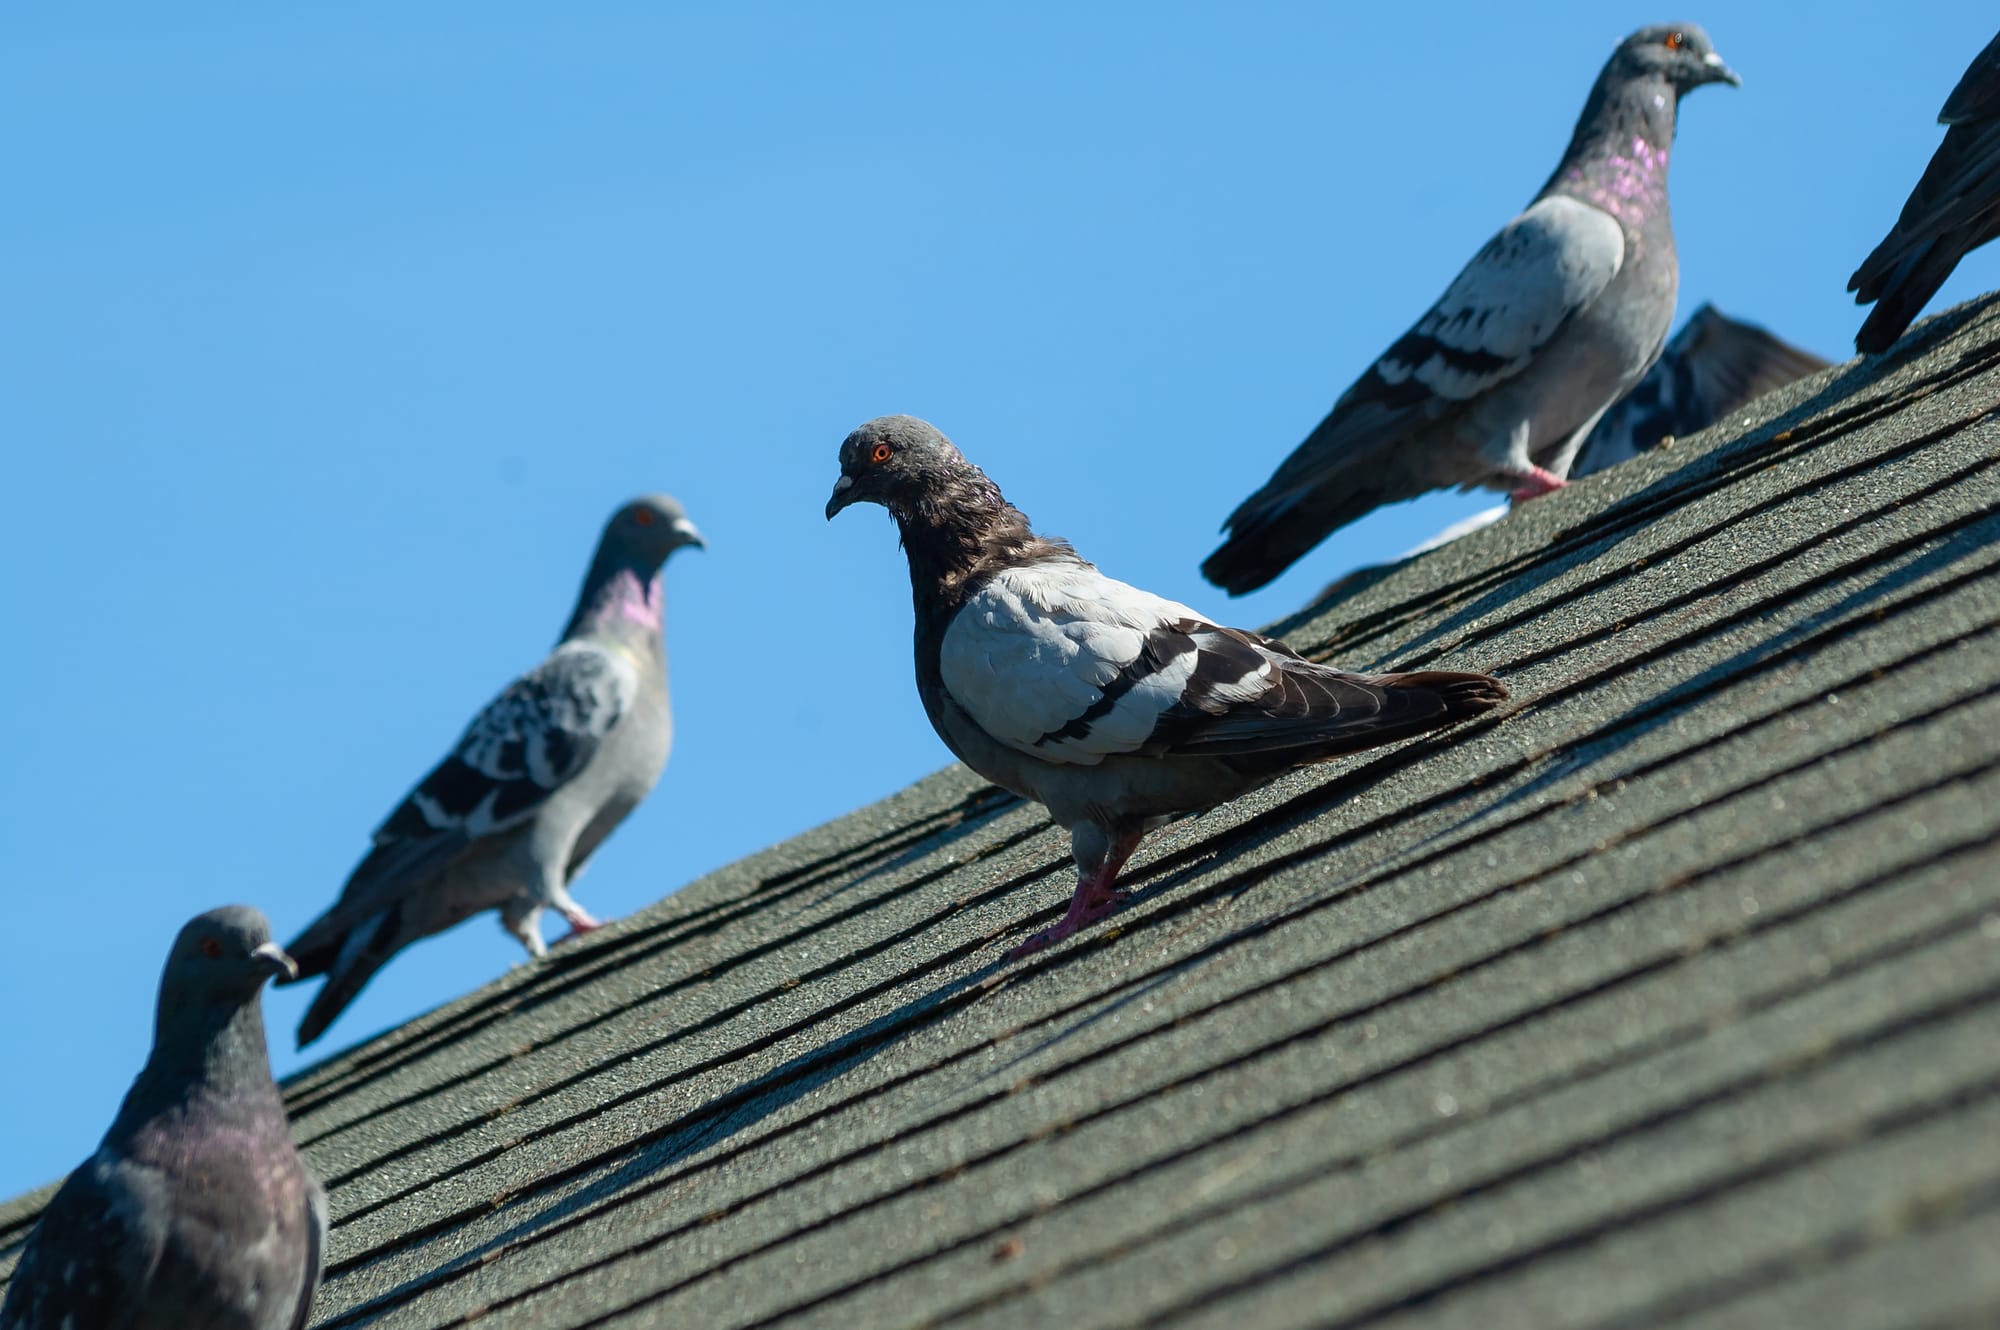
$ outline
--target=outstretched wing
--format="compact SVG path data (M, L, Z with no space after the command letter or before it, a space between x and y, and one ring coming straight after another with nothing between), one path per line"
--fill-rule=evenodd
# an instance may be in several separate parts
M1681 438L1708 427L1760 396L1826 367L1828 362L1771 334L1761 327L1729 318L1707 303L1698 308L1643 379L1599 420L1581 449L1571 475L1580 479L1657 446L1667 437Z
M467 728L452 753L426 776L374 833L374 847L351 876L338 903L288 949L309 971L307 955L336 940L349 925L382 909L406 888L429 879L472 841L518 826L588 763L631 706L638 689L638 668L616 649L585 642L567 642L496 697Z
M1085 563L1059 563L1011 569L998 574L959 611L943 635L940 658L943 683L955 702L988 734L1017 751L1057 764L1094 765L1119 754L1226 757L1379 742L1446 719L1447 704L1404 681L1467 676L1366 676L1349 674L1307 662L1282 643L1211 623L1191 609L1109 578Z

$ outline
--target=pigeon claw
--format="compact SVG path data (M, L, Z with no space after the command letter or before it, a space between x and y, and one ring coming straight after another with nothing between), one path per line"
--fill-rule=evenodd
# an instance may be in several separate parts
M1088 882L1079 885L1063 918L1055 924L1034 934L1005 953L1006 960L1017 960L1045 949L1068 938L1087 926L1115 912L1128 898L1126 893L1113 889L1107 884Z
M1522 483L1509 492L1511 500L1518 502L1541 497L1567 487L1567 481L1540 467L1530 467L1526 473L1518 478Z

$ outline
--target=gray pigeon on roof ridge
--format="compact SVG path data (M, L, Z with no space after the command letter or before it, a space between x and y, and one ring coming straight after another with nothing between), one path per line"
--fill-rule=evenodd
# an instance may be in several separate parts
M1972 62L1940 110L1939 122L1949 126L1943 140L1908 198L1895 225L1850 278L1847 289L1856 293L1856 304L1875 304L1856 336L1856 349L1873 355L1889 349L1934 295L1967 253L2000 235L2000 35L1996 35Z
M1600 415L1641 377L1659 354L1672 321L1679 275L1668 206L1668 165L1680 96L1705 83L1739 81L1696 24L1665 24L1641 29L1623 41L1600 72L1560 164L1532 203L1482 248L1429 311L1346 391L1315 430L1225 522L1226 538L1201 566L1205 576L1233 596L1267 584L1332 532L1380 506L1446 487L1499 489L1527 499L1562 487L1575 453Z
M211 1326L243 1330L303 1330L321 1273L327 1216L324 1194L301 1160L269 1065L259 995L266 978L289 972L293 962L272 941L266 917L250 907L232 906L199 915L180 930L162 972L152 1051L96 1151L66 1179L31 1232L0 1307L0 1330L183 1330Z
M1499 680L1473 673L1352 674L1304 660L1281 641L1212 623L1194 610L1107 577L1064 542L1038 536L992 481L931 425L909 416L888 416L862 424L840 446L841 473L825 511L829 519L854 502L880 503L897 522L908 559L916 608L916 670L920 696L939 738L969 767L992 782L1042 805L1070 834L1079 880L1065 918L1009 953L1016 956L1049 945L1117 908L1116 877L1144 834L1177 815L1219 805L1298 767L1425 732L1492 709L1509 695Z
M551 655L500 693L469 725L450 754L425 777L374 833L374 846L352 872L337 902L291 944L301 979L327 975L297 1030L301 1047L319 1037L380 967L404 947L486 910L499 910L502 925L536 958L545 953L538 920L544 908L556 910L579 934L600 924L569 896L568 886L608 835L652 790L664 768L673 741L663 630L663 564L676 549L705 542L674 499L656 494L631 501L608 520L568 625Z
M1759 326L1731 318L1705 301L1667 344L1665 351L1640 382L1598 421L1579 452L1571 472L1574 479L1591 475L1652 449L1715 425L1760 396L1827 367L1828 361L1780 339ZM1364 589L1397 566L1501 520L1511 509L1505 502L1462 518L1387 563L1359 566L1329 583L1314 599L1314 605Z

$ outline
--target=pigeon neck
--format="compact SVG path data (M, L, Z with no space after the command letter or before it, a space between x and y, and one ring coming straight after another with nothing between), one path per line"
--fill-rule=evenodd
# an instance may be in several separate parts
M1607 73L1594 87L1563 160L1545 191L1571 195L1612 214L1630 228L1666 210L1669 155L1675 132L1678 93L1665 79L1614 77Z
M664 614L663 569L643 570L613 556L601 553L586 578L575 612L562 634L563 641L581 636L639 638L657 642L661 639Z
M915 595L920 606L932 595L952 601L978 574L1009 562L1038 542L1024 514L1007 502L996 485L968 462L961 469L911 502L891 505L909 561Z
M222 1001L176 1003L163 999L158 1013L153 1048L111 1130L113 1136L142 1125L163 1105L198 1098L233 1104L255 1104L261 1097L278 1098L272 1078L259 997L255 993L236 1006Z

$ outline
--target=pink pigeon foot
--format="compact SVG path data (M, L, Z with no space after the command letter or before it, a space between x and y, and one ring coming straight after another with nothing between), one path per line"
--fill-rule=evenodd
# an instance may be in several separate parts
M573 905L562 911L563 916L570 927L570 932L557 940L557 945L596 930L603 926L603 922L590 914L579 906Z
M1538 466L1531 466L1525 475L1520 478L1522 482L1520 486L1510 491L1510 498L1517 503L1547 495L1567 486L1567 481Z
M1080 881L1064 917L1054 925L1037 933L1008 951L1004 959L1015 960L1035 953L1067 938L1086 926L1111 914L1128 899L1127 894L1112 888L1110 874L1103 874Z

